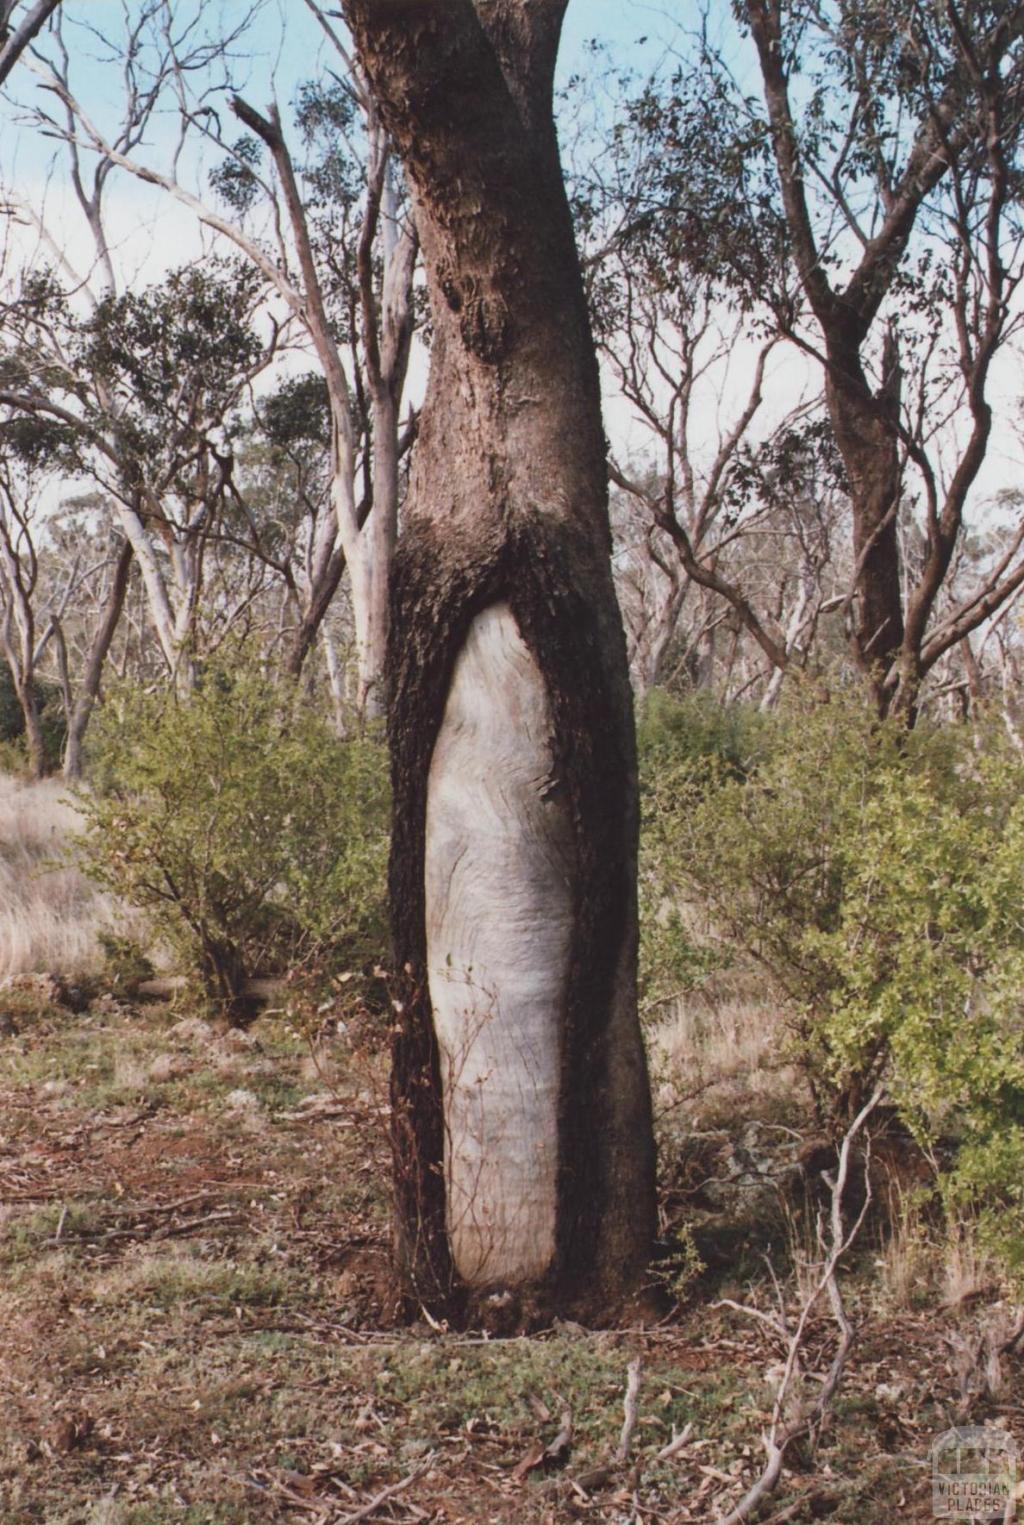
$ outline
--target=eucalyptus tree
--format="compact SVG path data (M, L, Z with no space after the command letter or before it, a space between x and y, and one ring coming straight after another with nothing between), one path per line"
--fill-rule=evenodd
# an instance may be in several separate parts
M596 127L578 133L571 186L595 336L614 397L629 409L628 452L613 446L610 472L620 495L616 518L617 574L628 632L634 685L640 694L663 679L683 646L692 672L708 675L715 630L732 615L720 595L745 535L756 532L766 506L747 490L767 441L770 450L808 411L806 401L780 406L771 367L783 347L777 325L737 297L722 271L680 237L680 219L667 188L659 91L667 84L661 72L639 93L632 72L608 71ZM773 614L746 580L742 595L776 639L766 643L770 664L785 657L797 663ZM574 113L586 121L593 113L584 97L591 82L578 78L569 94ZM676 528L675 546L664 525Z
M244 272L227 277L223 263L199 261L143 288L138 273L139 241L110 234L116 165L83 142L66 96L83 32L67 35L74 22L69 7L27 58L24 79L43 76L42 102L22 112L54 140L74 216L13 190L7 199L6 213L32 233L12 243L19 256L6 273L2 404L11 416L20 412L74 438L76 454L67 472L94 481L125 542L125 565L111 592L125 589L129 560L138 568L162 661L177 683L188 684L213 520L231 494L231 419L255 377L276 355L281 329L268 312L258 337L253 323L264 301L259 279ZM131 154L152 131L162 101L159 83L170 52L186 74L209 69L218 55L183 21L181 35L152 38L158 0L125 9L122 45L104 58L111 140L119 154ZM74 769L92 702L82 698L69 739L69 766ZM120 609L116 598L96 629L112 635ZM87 687L98 687L101 668L90 657ZM78 21L92 44L105 41L86 19Z
M326 385L331 421L331 518L321 518L290 665L298 672L341 577L347 569L356 631L355 706L368 715L379 711L387 617L387 583L398 518L401 456L413 433L401 419L415 313L413 285L417 238L386 138L365 85L325 7L307 4L337 66L326 81L314 80L300 90L294 120L286 122L276 101L261 109L229 90L233 48L249 17L240 18L230 37L197 41L197 16L162 0L148 0L130 26L146 65L145 109L167 102L179 121L165 156L144 146L141 133L107 134L74 88L72 62L66 49L36 66L60 111L36 110L44 131L63 136L79 155L87 150L109 169L116 165L151 185L162 187L221 240L226 240L258 271L286 315L303 331ZM221 158L205 184L197 182L195 147L213 146ZM246 134L232 138L222 115L226 95Z
M37 483L19 460L6 451L0 461L0 651L7 665L16 698L22 714L31 776L38 779L44 775L47 763L45 737L40 709L37 668L43 654L37 624L37 595L39 579Z
M1024 585L1024 520L1005 551L961 597L950 597L950 571L972 514L993 424L993 367L1019 325L1017 295L1024 264L1019 196L1024 95L1024 9L1017 3L899 0L876 6L852 0L792 7L784 0L743 0L736 11L752 42L764 103L735 78L704 32L667 91L643 103L664 147L654 193L688 257L716 271L738 298L760 311L821 370L829 421L845 476L854 560L850 642L880 710L915 715L923 680L944 654L980 626ZM914 568L900 565L901 532L909 520L921 527L922 555Z
M636 1006L636 765L626 650L611 577L606 468L598 370L552 116L553 75L566 0L428 0L411 7L380 0L345 0L344 12L380 116L407 170L423 252L433 332L430 374L392 581L388 706L394 805L390 884L394 954L402 978L392 1084L399 1261L417 1297L435 1302L478 1301L506 1318L571 1307L601 1317L634 1289L649 1250L655 1215L650 1098Z
M62 432L69 471L96 482L133 554L145 589L151 622L169 675L187 688L193 659L203 643L203 620L218 617L214 604L204 609L201 597L210 544L226 505L235 501L233 444L252 381L274 357L279 332L269 323L260 334L254 321L262 300L262 280L249 266L212 261L173 271L156 287L101 296L83 317L51 273L31 277L8 308L0 389L0 403L9 417L32 417Z

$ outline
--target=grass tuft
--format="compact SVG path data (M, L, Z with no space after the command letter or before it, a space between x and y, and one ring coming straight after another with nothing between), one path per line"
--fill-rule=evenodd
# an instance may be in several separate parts
M102 962L99 934L114 927L122 918L113 897L98 890L82 873L62 860L68 839L81 823L63 782L51 779L33 783L0 774L0 976L51 971L79 977L98 971Z

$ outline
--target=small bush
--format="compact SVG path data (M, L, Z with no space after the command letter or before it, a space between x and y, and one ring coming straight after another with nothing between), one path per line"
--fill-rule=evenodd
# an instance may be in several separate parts
M690 939L716 953L723 943L765 967L782 996L792 1039L824 1121L840 1132L876 1082L884 1084L917 1137L947 1161L943 1188L950 1206L978 1222L984 1236L1024 1273L1024 923L1024 763L1000 735L920 726L910 734L897 723L883 724L852 694L826 705L801 706L767 718L746 758L686 746L663 748L646 783L645 857L667 894L676 885L677 901L705 908L710 932Z
M339 740L323 719L260 674L209 668L189 698L124 689L105 709L93 737L94 789L79 800L87 828L79 840L79 858L92 878L150 915L156 932L200 978L208 998L235 1021L248 1014L244 985L253 976L283 973L304 962L349 968L381 955L385 934L384 890L388 810L384 750L372 739Z
M141 985L155 976L155 966L135 939L112 931L101 931L97 937L103 956L102 981L105 988L117 995L129 998L137 996Z

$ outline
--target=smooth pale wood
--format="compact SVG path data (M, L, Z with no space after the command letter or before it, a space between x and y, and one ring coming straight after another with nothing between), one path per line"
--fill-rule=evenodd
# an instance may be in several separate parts
M448 1232L456 1268L470 1285L519 1283L543 1276L555 1251L558 1093L572 917L572 840L567 811L552 773L551 716L546 684L504 601L476 616L456 664L429 773L425 865L428 980L442 1063Z

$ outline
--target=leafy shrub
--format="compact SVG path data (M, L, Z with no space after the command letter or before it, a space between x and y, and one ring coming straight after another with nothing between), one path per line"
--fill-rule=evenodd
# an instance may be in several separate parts
M87 826L78 844L81 861L92 878L151 915L155 930L202 980L207 996L235 1021L249 1014L244 992L248 977L284 972L307 960L333 969L379 957L384 944L384 891L388 808L384 750L372 739L339 740L323 719L260 674L209 668L189 698L124 689L105 708L93 735L93 790L79 800Z
M659 766L664 764L677 769L682 765L714 761L723 770L744 777L758 756L763 736L769 735L772 716L763 716L755 706L738 703L724 705L710 693L699 691L681 698L655 688L644 698L637 723L642 789L654 784Z
M763 965L776 987L821 1116L840 1132L875 1083L884 1084L910 1128L947 1161L944 1189L959 1213L977 1217L986 1236L1024 1271L1024 808L1024 763L1000 735L921 725L912 732L878 720L854 695L825 705L793 707L766 720L741 767L719 749L694 756L692 746L663 750L645 784L645 856L666 892L707 909L710 949L725 943Z
M135 939L110 931L102 931L97 935L103 958L102 980L105 988L115 994L130 998L138 995L140 986L147 981L153 979L156 971L153 964Z
M695 935L687 911L689 889L683 864L674 849L671 808L666 808L680 783L689 792L701 778L745 777L757 756L764 720L752 706L724 706L707 693L696 693L680 699L656 688L647 695L637 717L642 819L639 870L640 948L640 997L645 1014L657 1012L731 961L726 947Z

